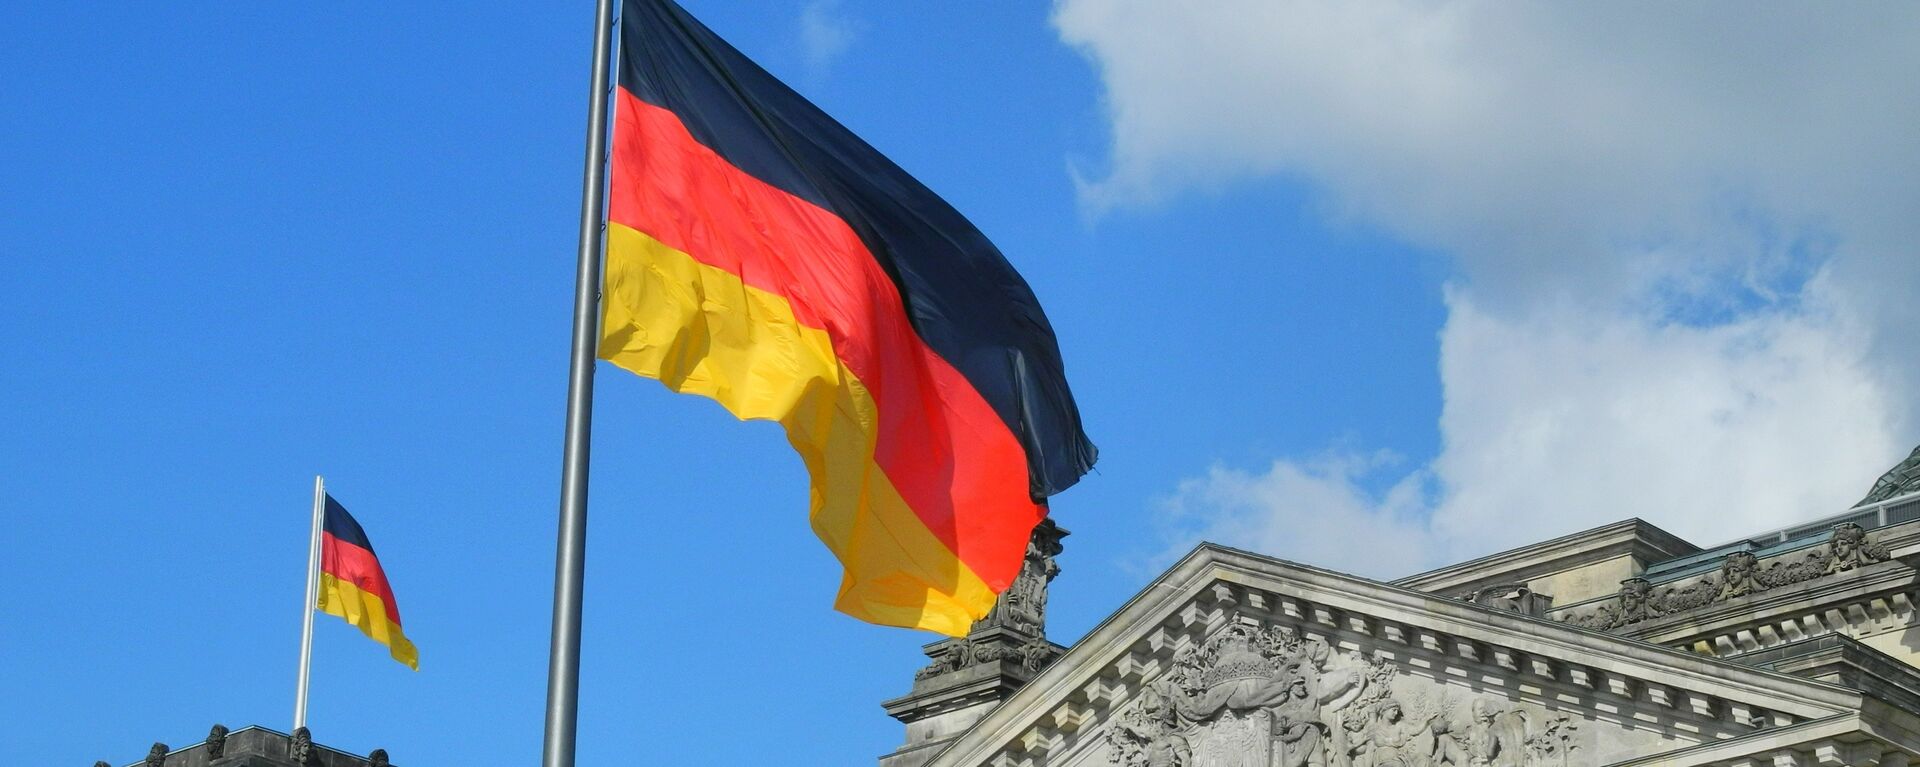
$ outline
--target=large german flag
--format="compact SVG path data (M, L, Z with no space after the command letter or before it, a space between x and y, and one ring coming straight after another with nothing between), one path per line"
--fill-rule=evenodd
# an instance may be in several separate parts
M624 0L612 150L601 358L679 391L712 397L739 418L780 421L811 474L811 526L845 567L836 608L867 621L963 635L1018 573L1031 529L1046 515L1045 499L1078 481L1096 459L1067 385L1054 333L1029 287L994 246L950 205L668 0Z

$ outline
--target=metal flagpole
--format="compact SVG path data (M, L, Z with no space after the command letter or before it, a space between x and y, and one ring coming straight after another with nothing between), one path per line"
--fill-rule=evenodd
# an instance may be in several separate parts
M318 593L318 575L323 523L325 491L323 478L317 475L315 479L304 605L296 699L293 721L294 730L305 726L310 675L311 649L315 610Z
M609 90L610 54L612 46L613 0L597 0L586 152L576 271L576 285L564 446L543 754L543 767L572 767L575 761L581 622L593 377L598 338Z

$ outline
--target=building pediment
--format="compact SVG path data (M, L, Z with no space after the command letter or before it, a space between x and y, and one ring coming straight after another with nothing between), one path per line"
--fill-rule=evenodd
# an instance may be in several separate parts
M1608 634L1211 545L1202 545L930 761L938 767L1107 767L1411 767L1446 764L1503 766L1636 764L1665 753L1683 755L1667 764L1733 764L1745 754L1844 755L1849 761L1805 764L1857 764L1871 751L1875 764L1893 764L1919 744L1914 717L1847 688L1717 660Z

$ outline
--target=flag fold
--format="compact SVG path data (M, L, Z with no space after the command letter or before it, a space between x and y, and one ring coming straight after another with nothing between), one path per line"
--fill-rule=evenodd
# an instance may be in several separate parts
M389 647L390 657L418 671L418 652L402 631L400 613L387 577L361 525L329 494L325 500L321 546L320 579L316 609L343 618L373 640Z
M739 418L779 421L810 472L812 527L845 568L835 607L867 621L963 635L1018 573L1032 528L1046 515L1045 499L1075 483L1096 460L1067 384L1054 332L1028 285L981 232L933 192L667 0L624 0L611 152L601 358L679 391L713 398Z

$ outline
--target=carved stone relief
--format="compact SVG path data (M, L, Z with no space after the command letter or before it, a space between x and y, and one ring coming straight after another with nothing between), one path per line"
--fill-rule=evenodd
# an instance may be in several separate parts
M1552 596L1535 592L1524 583L1488 586L1462 594L1459 598L1463 601L1487 607L1515 612L1537 617L1545 615L1552 603Z
M1625 579L1613 603L1561 616L1561 621L1590 628L1612 629L1776 588L1808 581L1889 559L1889 551L1855 523L1844 523L1835 527L1828 542L1795 561L1775 561L1762 568L1751 551L1733 552L1722 559L1719 571L1686 583L1656 590L1650 582L1640 578Z
M1490 699L1454 700L1445 692L1396 685L1399 670L1390 662L1335 648L1285 627L1263 628L1235 622L1197 648L1183 652L1164 676L1148 684L1107 730L1110 761L1119 767L1534 767L1574 764L1572 754L1580 748L1578 723L1566 715Z
M1021 571L998 599L992 611L980 622L979 627L1005 626L1032 636L1044 636L1048 584L1061 572L1055 558L1063 551L1061 540L1063 533L1049 518L1038 524L1030 537Z
M1061 649L1044 639L1034 638L1019 644L1007 644L996 637L984 641L969 637L949 641L940 648L929 666L919 669L915 675L915 680L922 680L987 662L1003 660L1017 661L1027 670L1036 672L1045 668L1061 653Z
M309 767L313 762L313 744L309 729L303 726L295 729L290 739L289 748L289 758L296 767Z
M1063 649L1047 641L1044 634L1048 585L1061 571L1056 559L1062 551L1061 539L1067 534L1050 519L1041 521L1032 532L1021 571L1007 589L1001 593L989 615L976 622L967 637L948 640L928 650L930 664L916 671L915 680L921 681L983 663L1004 660L1018 661L1027 671L1039 671L1060 655Z
M219 758L224 755L226 742L229 731L223 724L216 723L211 728L205 742L205 757L210 760Z

